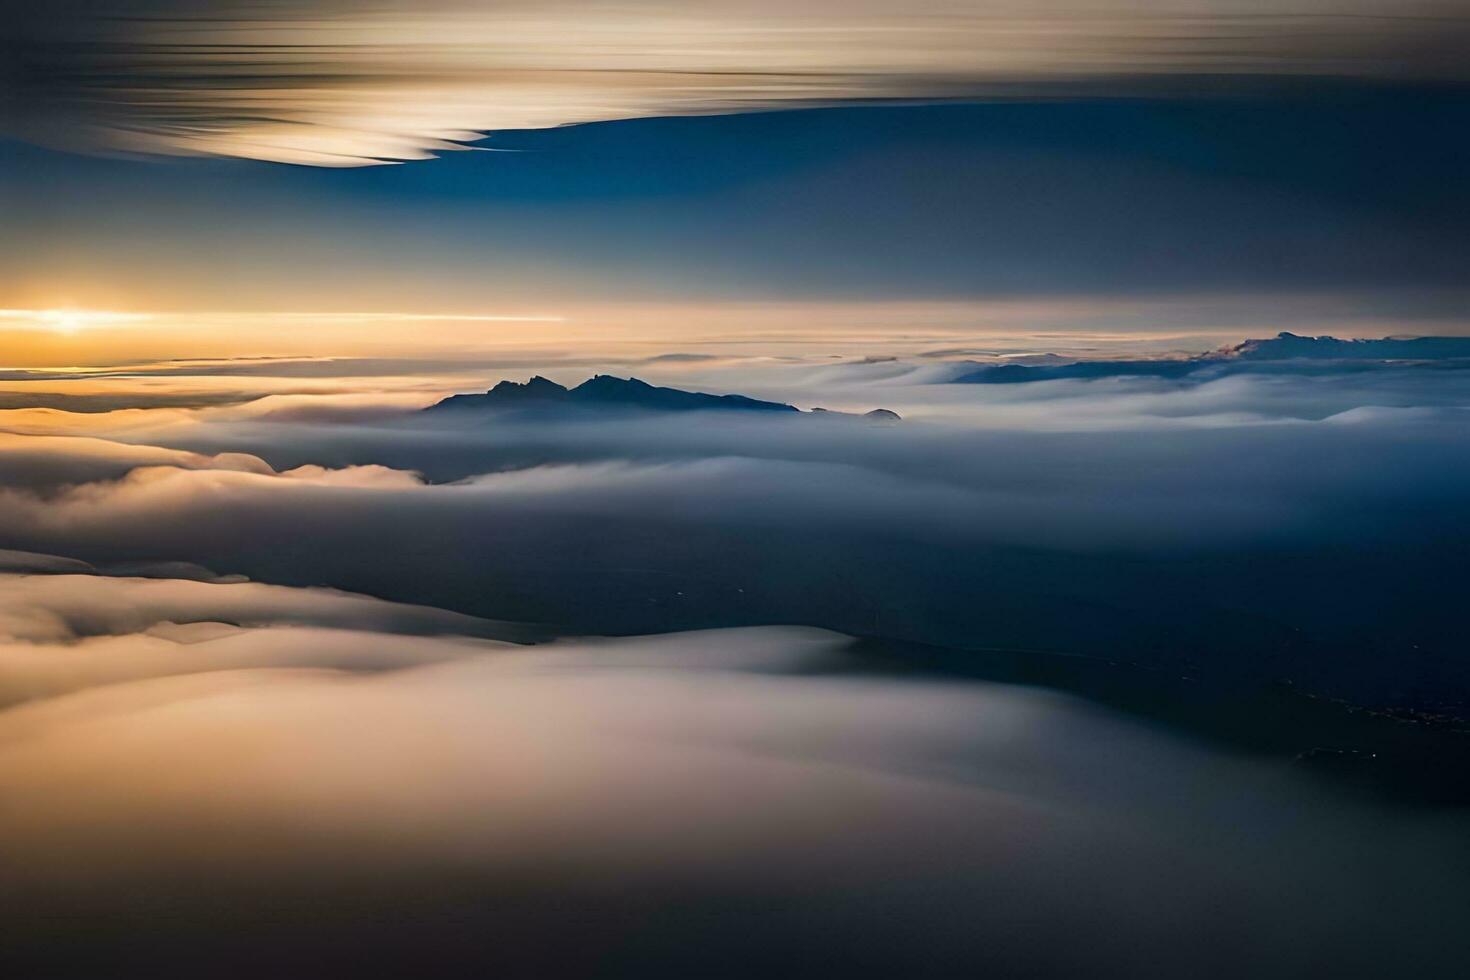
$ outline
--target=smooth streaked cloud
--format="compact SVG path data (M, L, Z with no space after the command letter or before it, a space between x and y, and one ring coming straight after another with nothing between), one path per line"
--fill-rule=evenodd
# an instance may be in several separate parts
M1466 9L1462 0L1302 0L1287 8L1260 0L1178 0L1021 3L1014 0L926 0L901 7L873 0L794 5L773 0L709 0L696 4L651 0L617 5L588 0L541 3L365 3L337 0L260 5L228 0L203 8L170 0L114 3L4 4L9 59L5 127L10 133L52 145L112 153L227 156L319 166L355 166L420 159L462 146L488 132L658 115L721 112L862 100L931 99L1135 88L1186 79L1283 75L1429 81L1462 80Z

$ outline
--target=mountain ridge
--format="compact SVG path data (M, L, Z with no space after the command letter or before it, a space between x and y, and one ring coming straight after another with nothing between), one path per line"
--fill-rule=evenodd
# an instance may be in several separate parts
M570 389L537 374L524 383L504 380L482 394L461 394L451 396L430 407L429 411L514 407L564 406L569 408L618 407L664 411L720 410L727 411L794 412L800 411L791 405L754 399L741 395L719 395L655 386L636 378L625 379L599 374Z
M1376 339L1341 339L1329 335L1305 336L1284 331L1271 338L1252 339L1197 355L1117 360L1077 360L1060 364L1025 365L1021 364L974 365L975 369L951 379L954 384L1007 384L1049 380L1088 380L1115 377L1146 377L1176 380L1199 374L1214 376L1246 372L1316 373L1328 370L1362 371L1413 363L1447 368L1470 367L1470 337L1388 337Z
M600 409L666 412L716 411L773 414L824 414L840 416L851 414L818 409L807 412L785 403L761 400L738 394L720 395L652 385L637 378L621 378L600 373L570 389L538 374L523 382L503 380L484 393L452 395L427 408L426 412L467 412L487 410L563 409L577 411ZM880 407L857 417L889 422L900 420L898 414Z

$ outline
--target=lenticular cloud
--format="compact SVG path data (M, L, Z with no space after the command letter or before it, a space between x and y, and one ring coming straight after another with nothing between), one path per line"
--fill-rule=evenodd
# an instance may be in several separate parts
M708 0L695 4L648 0L611 7L587 0L528 3L359 3L341 0L213 4L207 17L177 0L33 3L17 0L0 5L8 64L4 126L13 135L70 148L114 153L237 157L315 166L348 167L425 159L498 130L538 128L602 120L875 100L968 98L1058 91L1167 90L1171 78L1196 91L1201 80L1265 75L1424 81L1463 78L1464 5L1455 2L1312 1L1283 12L1268 4L1188 3L1177 0L1086 5L978 0L909 4L901 13L886 3L821 2L794 6L769 0Z

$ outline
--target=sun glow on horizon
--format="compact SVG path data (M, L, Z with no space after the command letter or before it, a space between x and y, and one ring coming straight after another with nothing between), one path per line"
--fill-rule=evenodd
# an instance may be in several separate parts
M565 317L553 314L533 313L498 314L458 313L424 313L389 311L258 311L132 312L63 308L0 309L0 320L14 321L63 332L73 332L91 326L150 321L272 319L333 322L362 321L404 322L409 321L444 322L565 322Z
M74 334L91 327L143 321L151 318L149 314L67 308L52 308L48 309L0 309L0 320L14 321L26 326L66 335Z
M556 313L483 312L341 311L114 310L60 305L30 308L0 308L0 364L10 367L114 363L160 358L274 355L381 354L401 355L416 350L444 350L542 341L568 319Z

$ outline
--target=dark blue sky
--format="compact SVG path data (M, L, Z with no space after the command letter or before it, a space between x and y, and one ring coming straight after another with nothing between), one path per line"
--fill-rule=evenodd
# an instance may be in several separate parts
M467 152L400 166L331 170L232 160L124 160L60 153L17 143L0 144L0 201L7 215L2 286L10 296L88 277L93 289L238 308L279 307L261 293L295 296L352 288L369 297L484 301L553 295L594 299L969 298L1003 295L1312 292L1396 293L1425 310L1455 303L1470 249L1470 99L1461 90L1343 84L1232 98L1102 99L856 107L623 121L497 134L483 145L516 152Z

